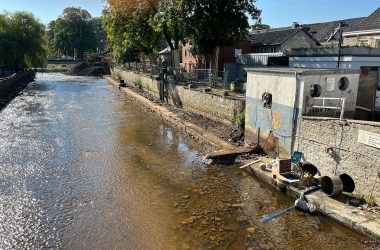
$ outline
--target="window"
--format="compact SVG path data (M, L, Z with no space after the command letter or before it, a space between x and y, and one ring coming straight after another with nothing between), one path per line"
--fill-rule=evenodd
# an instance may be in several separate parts
M376 39L375 42L375 46L376 48L380 48L380 39Z
M367 39L363 39L361 40L360 41L359 46L362 47L369 47L370 43L369 45L369 40Z

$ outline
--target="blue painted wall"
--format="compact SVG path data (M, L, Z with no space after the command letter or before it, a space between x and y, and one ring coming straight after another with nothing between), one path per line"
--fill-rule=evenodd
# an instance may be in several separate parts
M293 134L293 115L294 111L299 112L297 107L296 111L293 106L288 106L274 102L272 102L272 108L270 109L264 107L261 99L251 97L247 97L246 102L247 100L247 114L249 118L246 124L246 129L249 125L248 131L253 131L254 134L251 138L256 141L260 130L260 144L264 144L270 133L272 131L274 136L278 138L279 142L279 146L280 154L284 156L290 155L291 151ZM251 142L256 143L257 141Z

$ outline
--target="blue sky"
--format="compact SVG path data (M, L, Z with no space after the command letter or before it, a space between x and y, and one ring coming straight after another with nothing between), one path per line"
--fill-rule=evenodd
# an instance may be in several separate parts
M55 19L63 12L64 8L73 6L77 7L81 7L89 11L92 16L100 16L101 14L103 4L102 0L0 0L0 11L6 10L9 11L23 10L31 12L37 17L45 24L46 24L50 21Z
M256 4L263 11L262 16L263 22L273 27L289 26L292 22L296 21L300 23L311 23L329 21L357 17L367 16L380 6L380 0L258 0ZM35 14L42 22L46 24L51 20L56 19L62 12L65 7L78 6L88 10L94 16L100 16L103 4L102 0L12 0L0 0L0 11L5 10L9 11L22 10L26 10Z
M363 17L367 16L380 7L380 0L257 0L256 6L262 10L262 22L271 26L272 27L277 27L290 26L294 22L298 22L302 24L323 22L358 17Z

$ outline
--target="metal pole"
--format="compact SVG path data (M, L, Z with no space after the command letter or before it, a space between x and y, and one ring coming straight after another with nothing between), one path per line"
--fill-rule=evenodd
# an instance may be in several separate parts
M340 66L341 52L342 41L343 39L342 32L342 28L341 30L342 23L340 23L339 26L339 32L338 30L339 34L338 49L338 56L337 67L339 70Z
M342 98L342 104L341 111L340 120L342 120L344 116L345 102L345 98Z

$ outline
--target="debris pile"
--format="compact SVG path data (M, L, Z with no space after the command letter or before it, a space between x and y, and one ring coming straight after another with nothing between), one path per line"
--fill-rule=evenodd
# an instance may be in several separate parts
M110 70L108 65L106 64L90 64L83 62L81 62L70 69L67 73L68 75L83 76L98 76L100 77L104 75L108 75L110 74Z

